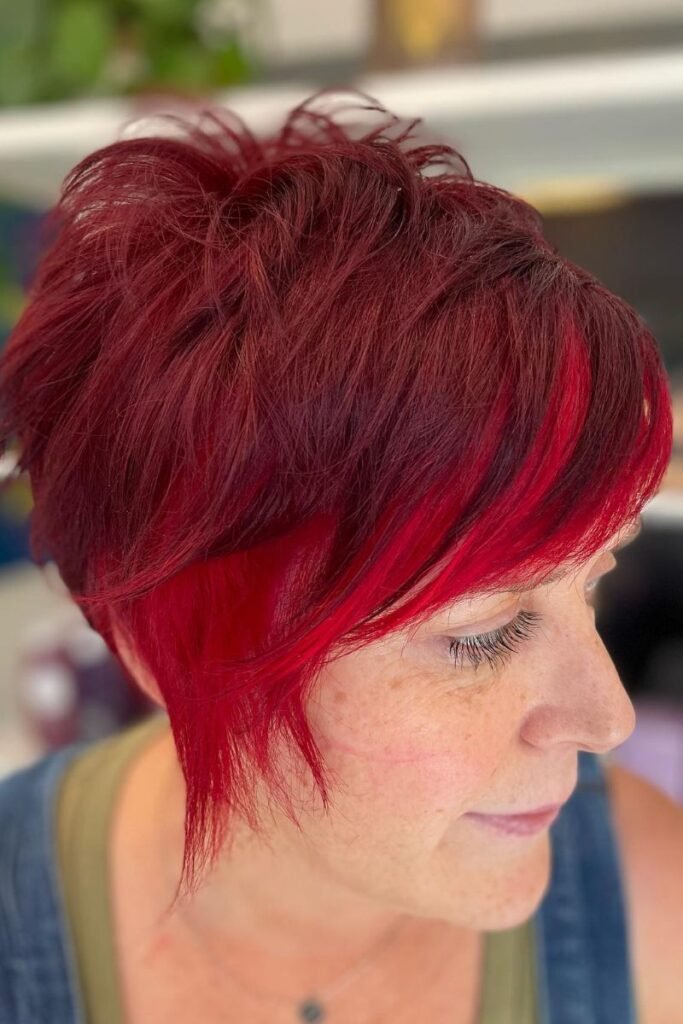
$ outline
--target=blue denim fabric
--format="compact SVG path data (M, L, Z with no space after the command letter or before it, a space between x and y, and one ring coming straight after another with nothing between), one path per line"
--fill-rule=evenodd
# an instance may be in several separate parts
M54 818L56 787L71 758L89 744L83 742L69 745L0 781L0 1024L87 1024L80 999L73 949L65 926L63 898L58 880Z
M594 754L580 753L578 787L550 829L553 862L550 886L534 917L540 1024L635 1024L636 1016L622 880L602 762ZM74 953L65 924L63 899L55 856L54 813L56 788L68 762L89 744L83 741L46 756L34 764L0 780L0 1024L87 1024L78 987Z
M550 886L535 915L538 991L541 1024L635 1024L637 1017L632 963L627 922L627 907L620 855L610 807L604 764L596 755L580 751L578 786L550 829L552 845L552 872Z

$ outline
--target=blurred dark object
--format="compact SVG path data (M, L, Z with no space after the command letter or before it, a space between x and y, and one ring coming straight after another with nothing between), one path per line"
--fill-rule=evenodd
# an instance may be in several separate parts
M678 523L673 518L658 522L643 516L643 528L637 539L617 554L618 567L602 578L596 616L597 628L631 697L647 696L664 698L683 707L683 516Z
M262 13L260 0L24 0L0 4L0 106L47 102L73 98L135 94L148 91L187 94L205 93L223 87L248 82L255 76L256 64L251 42Z
M34 271L40 244L40 230L44 214L0 198L0 350L4 345L25 304L25 292ZM23 476L17 478L14 484L0 495L0 566L30 559L27 519L32 505L29 481ZM15 458L6 452L0 459L0 479L13 474Z
M477 28L477 0L373 0L374 24L367 64L369 70L378 71L435 66L478 58L479 42Z
M159 709L124 672L102 639L88 624L75 605L32 626L25 635L24 648L20 657L16 682L18 704L24 727L46 753L74 741L102 739Z
M26 476L22 474L11 486L0 494L0 567L31 559L29 545L27 518L33 505L30 490ZM8 455L0 456L0 478L4 478Z
M541 208L544 216L544 233L558 248L562 255L590 271L611 290L634 306L657 339L669 372L683 366L683 307L681 302L680 241L683 230L683 192L627 196L621 201L601 208L571 209L566 211Z
M637 539L617 553L617 567L602 578L596 603L596 625L636 711L636 725L630 737L609 755L610 759L648 780L683 806L683 494L671 493L668 500L659 502L657 510L643 513L642 530Z
M19 203L0 197L0 346L4 344L25 303L25 291L33 275L40 249L40 230L45 215L41 212L30 209Z

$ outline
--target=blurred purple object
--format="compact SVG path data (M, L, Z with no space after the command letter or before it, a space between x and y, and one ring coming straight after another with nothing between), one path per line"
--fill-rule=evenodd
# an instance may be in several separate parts
M648 780L666 793L676 802L683 805L683 704L662 699L640 697L633 701L637 718L636 726L630 738L609 754L611 760Z
M27 631L19 660L16 683L18 701L25 727L44 751L51 751L74 741L101 739L148 715L158 707L129 679L100 636L92 630L74 604L33 624Z

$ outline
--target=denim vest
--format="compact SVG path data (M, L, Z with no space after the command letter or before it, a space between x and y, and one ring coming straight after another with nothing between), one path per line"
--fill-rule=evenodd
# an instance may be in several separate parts
M578 786L550 828L553 864L550 885L534 916L540 1024L637 1024L623 881L603 764L598 756L580 751ZM71 758L89 745L86 740L66 746L0 781L0 1024L87 1024L80 999L74 955L67 929L57 873L53 810L58 783Z

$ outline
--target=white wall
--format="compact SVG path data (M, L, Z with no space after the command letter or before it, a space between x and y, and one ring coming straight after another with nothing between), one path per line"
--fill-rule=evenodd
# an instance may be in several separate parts
M370 31L371 0L260 0L258 5L266 23L263 41L269 57L284 62L317 58L323 53L340 56L364 50ZM479 15L482 34L489 37L499 37L569 28L617 26L643 22L651 23L657 19L683 17L683 0L547 0L480 0Z

